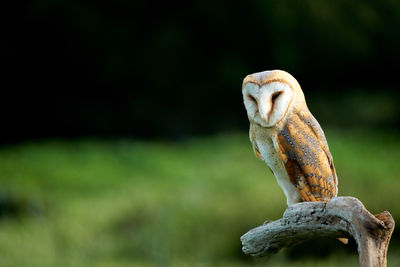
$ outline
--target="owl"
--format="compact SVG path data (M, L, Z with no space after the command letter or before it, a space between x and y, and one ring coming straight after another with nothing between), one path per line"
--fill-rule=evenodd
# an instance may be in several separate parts
M327 201L331 198L337 196L337 175L324 133L319 124L310 112L306 104L305 97L297 80L287 72L279 70L273 70L256 73L246 76L243 82L242 89L244 103L250 123L249 137L256 157L265 162L275 176L287 199L288 205L304 201Z

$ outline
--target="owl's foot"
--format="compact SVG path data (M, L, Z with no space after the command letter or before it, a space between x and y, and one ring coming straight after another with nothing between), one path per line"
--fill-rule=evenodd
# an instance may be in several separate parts
M272 220L268 220L268 219L264 221L263 225L264 225L268 224L272 222Z

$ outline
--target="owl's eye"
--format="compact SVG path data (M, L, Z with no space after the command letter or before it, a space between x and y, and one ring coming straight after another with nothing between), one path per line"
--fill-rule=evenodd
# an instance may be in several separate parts
M258 104L256 98L254 97L250 94L248 94L247 97L247 99L255 105L254 115L252 116L255 116L258 112Z
M274 104L276 100L282 93L282 91L278 91L280 92L276 92L272 95L271 100L273 104Z
M247 96L249 100L255 104L256 105L257 105L257 101L252 95L248 94Z

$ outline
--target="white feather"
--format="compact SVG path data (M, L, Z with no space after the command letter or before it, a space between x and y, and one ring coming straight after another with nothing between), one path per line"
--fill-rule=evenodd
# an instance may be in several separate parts
M287 204L289 205L301 202L301 197L292 182L291 182L286 170L284 164L279 157L277 151L276 144L273 143L271 139L267 138L267 142L256 142L259 150L265 163L270 167L274 174L279 185L282 189L287 199Z
M283 83L277 82L274 82L264 85L260 88L258 85L251 83L247 83L242 90L243 94L244 103L248 114L249 119L255 122L264 127L272 127L284 117L290 105L290 102L293 98L293 92L289 85ZM273 95L278 92L282 92L281 93L272 106L271 100Z

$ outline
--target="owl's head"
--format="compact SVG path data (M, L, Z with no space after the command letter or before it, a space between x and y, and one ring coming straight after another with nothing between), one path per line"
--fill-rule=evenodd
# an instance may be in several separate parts
M256 73L246 76L243 82L242 89L243 97L249 120L264 127L272 127L285 118L288 112L296 105L306 105L305 102L303 93L296 79L287 72L279 70L273 70Z

